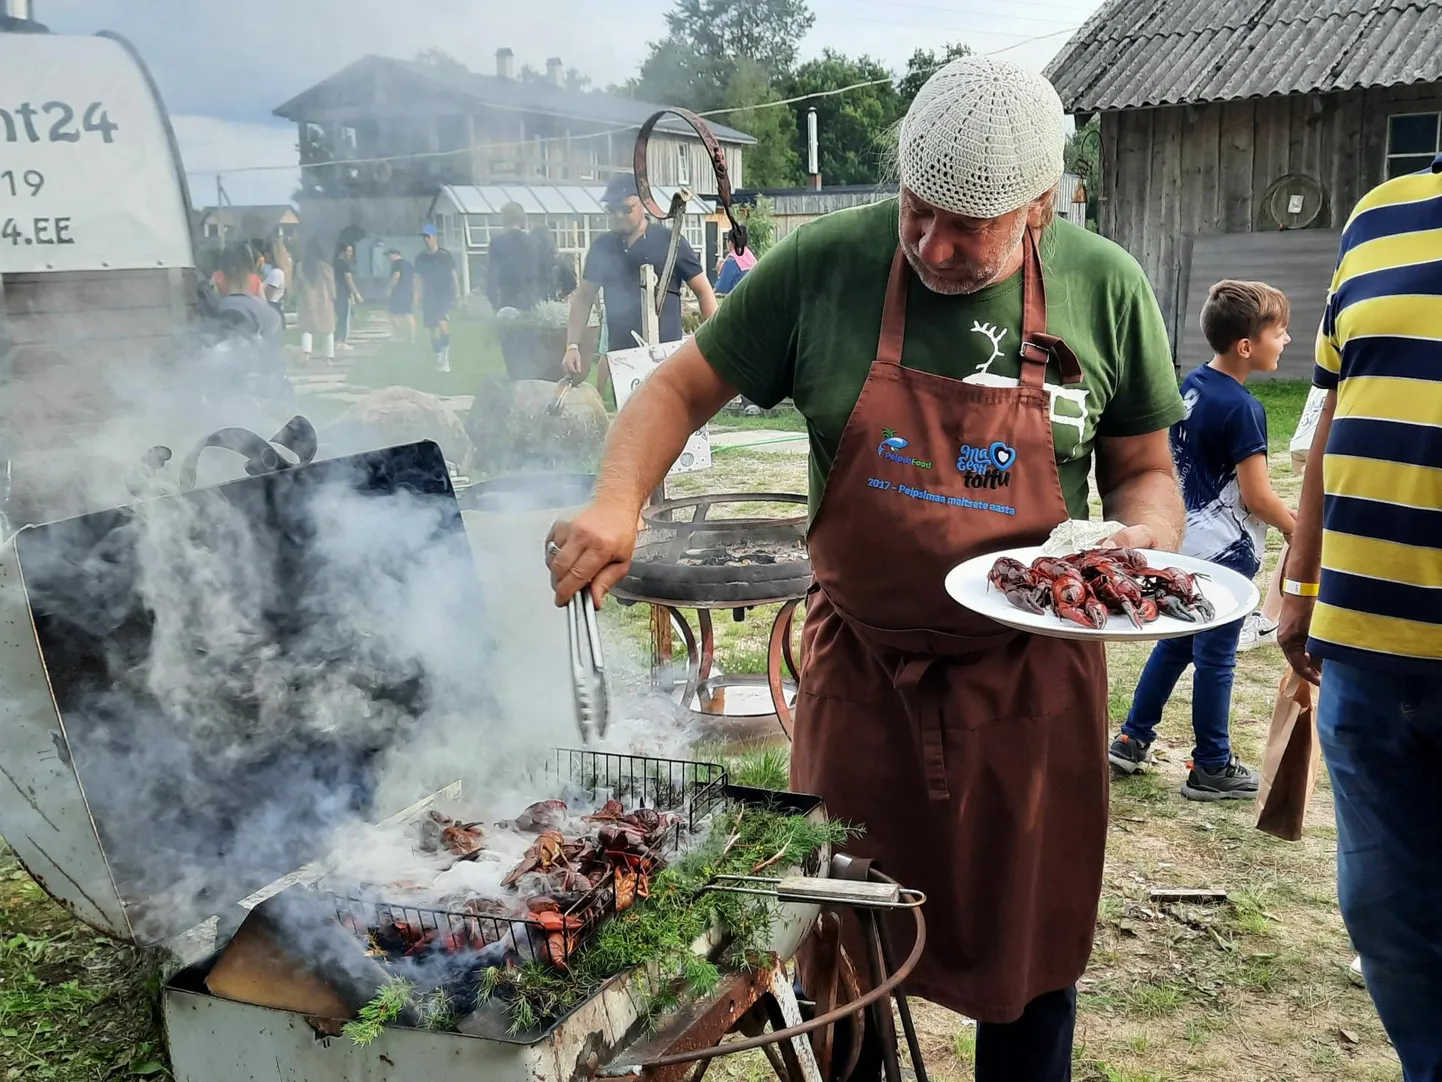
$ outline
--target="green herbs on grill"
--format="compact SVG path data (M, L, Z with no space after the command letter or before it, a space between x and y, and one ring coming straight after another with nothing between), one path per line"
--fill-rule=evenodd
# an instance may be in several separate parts
M612 976L643 966L652 967L647 1020L652 1024L677 1005L683 995L704 995L715 987L721 976L717 964L697 954L692 946L714 929L722 930L728 942L719 963L735 967L752 967L770 934L774 903L766 898L702 890L718 875L766 874L802 865L824 847L837 847L860 832L841 823L813 823L805 818L748 806L716 817L705 841L654 878L647 901L605 921L590 944L571 957L568 971L534 961L512 968L489 968L481 980L478 1003L493 1002L504 1011L513 1034L544 1025L591 996ZM413 991L402 981L389 984L345 1031L356 1043L366 1043L410 1007L433 1028L449 1019L448 1008L467 1014L470 1005L412 1002Z

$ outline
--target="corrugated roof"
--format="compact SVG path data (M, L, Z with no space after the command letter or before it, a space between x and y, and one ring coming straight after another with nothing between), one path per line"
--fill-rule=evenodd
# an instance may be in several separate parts
M546 82L506 78L465 71L454 71L429 64L368 55L275 109L274 115L297 121L307 120L306 111L312 104L324 102L345 84L386 68L464 95L482 106L637 129L663 106L608 94L575 91ZM719 141L754 145L756 139L734 128L707 121ZM687 124L673 115L658 121L657 129L672 134L695 134Z
M444 186L437 199L447 198L464 214L499 215L503 206L512 202L520 204L528 214L553 216L571 214L607 215L607 211L600 201L606 190L605 186L563 185L546 186L526 185L486 185L482 186ZM694 197L688 203L686 214L708 216L715 212L708 204ZM657 203L668 206L677 189L653 186L652 191Z
M1442 81L1442 0L1109 0L1080 29L1045 70L1069 111L1084 112Z

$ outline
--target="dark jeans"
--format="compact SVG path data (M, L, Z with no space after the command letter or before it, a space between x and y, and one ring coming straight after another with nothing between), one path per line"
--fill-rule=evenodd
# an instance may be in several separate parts
M350 309L351 305L349 298L342 299L337 297L334 305L336 317L335 339L337 343L345 342L348 336Z
M1192 700L1192 720L1196 744L1192 756L1194 764L1213 774L1228 764L1231 757L1229 734L1230 703L1238 644L1244 620L1190 636L1159 640L1143 670L1122 732L1144 744L1152 741L1164 707L1188 664L1196 667Z
M1435 771L1442 758L1442 685L1435 676L1405 675L1326 660L1316 711L1318 729L1333 788L1338 838L1338 890L1342 915L1361 961L1367 989L1402 1063L1406 1082L1442 1082L1442 794Z
M1076 989L1072 987L1039 996L1028 1004L1021 1018L1007 1024L981 1023L977 1026L975 1048L975 1082L1072 1082L1072 1053L1077 1001ZM868 1029L852 1082L874 1082L885 1077L881 1048ZM844 1061L845 1044L838 1039Z

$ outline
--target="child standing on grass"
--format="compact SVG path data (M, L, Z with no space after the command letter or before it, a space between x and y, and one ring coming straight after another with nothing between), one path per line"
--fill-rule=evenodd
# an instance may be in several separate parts
M1171 429L1170 442L1187 510L1187 525L1181 553L1222 565L1251 578L1259 572L1268 524L1290 539L1296 518L1270 487L1267 458L1267 420L1262 405L1242 386L1252 373L1274 371L1288 342L1289 302L1279 290L1261 283L1226 280L1213 285L1201 314L1201 328L1216 356L1189 374L1180 388L1188 415ZM1229 743L1230 702L1242 619L1219 628L1158 643L1142 672L1127 720L1108 753L1112 765L1127 775L1144 770L1162 711L1187 665L1195 666L1192 718L1196 744L1182 796L1201 801L1256 799L1259 776L1239 761Z

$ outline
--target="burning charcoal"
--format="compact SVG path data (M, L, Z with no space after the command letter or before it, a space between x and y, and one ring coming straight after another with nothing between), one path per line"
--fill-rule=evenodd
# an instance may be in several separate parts
M373 931L373 937L377 946L388 955L402 955L419 940L420 935L412 930L406 922L386 920Z

